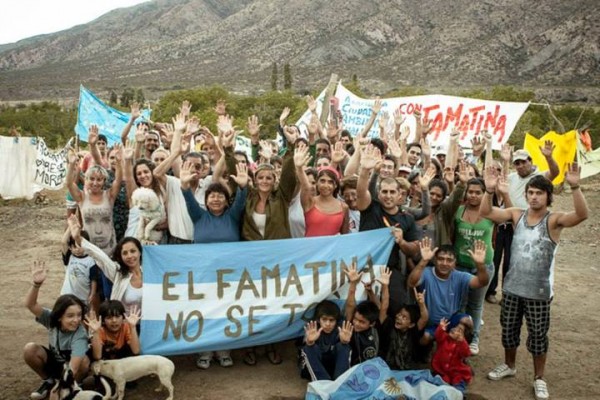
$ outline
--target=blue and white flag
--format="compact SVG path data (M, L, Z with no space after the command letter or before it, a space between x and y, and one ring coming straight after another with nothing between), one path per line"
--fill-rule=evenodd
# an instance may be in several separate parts
M121 143L121 133L130 119L131 114L122 112L107 105L99 99L90 91L81 85L80 88L80 94L77 123L75 127L75 132L80 139L87 142L89 126L96 125L99 127L99 133L105 135L108 141L108 145L111 146L117 143ZM136 122L150 119L151 110L146 109L141 111L142 116ZM133 126L130 132L129 136L135 133L135 126Z
M210 244L145 246L143 253L144 272L141 338L142 353L166 355L187 354L204 351L242 348L291 339L302 335L305 323L311 319L315 305L326 298L333 299L342 307L346 298L348 286L343 270L356 260L359 270L364 270L363 281L373 280L380 275L380 269L386 265L394 242L388 228L355 234L309 238ZM357 301L364 297L363 285L358 285L356 296Z

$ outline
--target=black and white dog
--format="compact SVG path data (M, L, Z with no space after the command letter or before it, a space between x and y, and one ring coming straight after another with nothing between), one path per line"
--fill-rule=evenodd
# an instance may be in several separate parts
M95 391L84 390L79 386L74 378L72 371L66 363L61 378L58 382L54 390L58 395L58 400L101 400L110 399L112 395L112 391L109 384L104 378L100 377L100 379L107 395L103 395Z

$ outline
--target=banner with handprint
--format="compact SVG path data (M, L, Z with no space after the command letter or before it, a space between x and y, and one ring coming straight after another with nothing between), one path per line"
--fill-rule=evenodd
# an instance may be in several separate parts
M502 144L507 142L520 118L530 103L494 101L443 95L422 95L381 99L381 108L373 125L368 134L369 137L379 137L379 124L383 115L387 115L386 131L394 131L394 113L402 120L402 126L407 126L410 131L408 138L409 143L415 138L416 130L416 115L420 114L420 118L424 121L429 121L431 125L431 133L427 136L431 146L443 146L449 142L449 135L454 127L460 131L459 139L462 147L471 148L471 140L477 136L483 130L487 130L492 136L492 148L500 151ZM375 100L362 98L352 93L340 83L334 96L338 99L339 109L343 118L343 128L347 130L354 136L361 132L371 116ZM305 130L310 120L310 114L308 110L296 124ZM325 97L324 90L317 99L317 112L320 110Z
M202 351L242 348L291 339L302 335L304 326L311 318L315 305L325 299L333 299L342 308L347 296L348 284L344 269L356 261L358 269L364 272L362 280L367 282L376 280L387 263L394 241L388 228L349 235L265 241L208 244L145 246L143 253L144 274L141 336L142 352L146 354L174 355L196 353ZM356 300L366 299L363 286L358 284Z
M75 132L81 140L87 142L89 127L92 125L97 125L99 129L99 133L107 137L108 145L111 146L117 143L121 143L121 134L132 114L123 112L109 106L96 97L92 92L81 85L79 102L77 123L75 127ZM144 109L136 122L150 120L151 109ZM131 130L130 135L134 135L135 125Z

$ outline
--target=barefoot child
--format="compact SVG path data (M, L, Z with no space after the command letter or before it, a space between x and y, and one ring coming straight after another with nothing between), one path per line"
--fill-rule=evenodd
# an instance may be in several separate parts
M95 313L91 311L88 317L84 318L89 330L94 360L98 360L102 359L106 360L119 359L140 354L140 344L136 328L137 323L140 319L140 310L135 306L131 307L129 315L126 316L125 309L122 303L117 300L106 300L100 307L100 318L96 319Z
M23 357L27 365L37 373L43 380L41 386L29 396L33 400L41 400L47 397L63 370L64 364L68 364L73 373L76 380L80 381L88 372L90 361L86 355L88 348L88 338L87 333L81 322L85 311L85 306L82 301L75 296L70 294L60 296L56 301L52 310L44 308L37 302L39 290L46 278L48 270L44 262L34 262L32 269L32 283L25 299L25 305L35 317L38 322L48 329L49 348L33 343L27 343L24 349Z

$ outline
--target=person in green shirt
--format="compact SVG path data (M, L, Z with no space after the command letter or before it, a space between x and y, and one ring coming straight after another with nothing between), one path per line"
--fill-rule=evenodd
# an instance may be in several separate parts
M490 220L480 216L479 209L485 190L485 183L479 178L473 178L467 181L464 205L459 207L454 218L454 247L457 254L457 270L475 274L477 270L468 251L473 247L473 243L477 240L483 241L486 246L486 253L484 262L491 282L494 274L492 238L495 224ZM472 355L477 355L479 351L479 335L483 310L483 305L488 285L477 289L469 289L467 302L463 306L463 310L473 318L474 333L470 348Z

